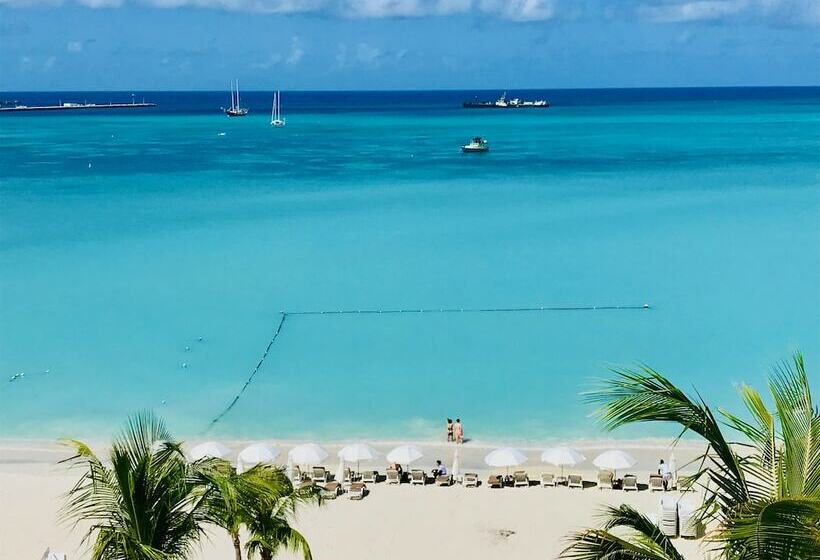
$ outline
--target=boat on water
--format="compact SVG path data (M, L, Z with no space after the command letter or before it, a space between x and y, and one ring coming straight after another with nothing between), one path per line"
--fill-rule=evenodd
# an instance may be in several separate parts
M486 140L481 137L474 137L470 143L466 144L461 147L462 152L467 153L483 153L489 151L489 147Z
M281 95L279 91L276 91L273 95L271 118L271 125L275 127L285 127L285 119L281 115Z
M222 108L225 114L230 117L240 117L248 114L248 108L242 108L240 104L240 95L239 91L238 80L235 80L235 91L234 88L234 82L231 82L231 106L228 108Z
M483 101L476 99L472 101L464 101L461 105L465 108L490 108L507 109L530 108L549 108L549 103L545 100L524 100L517 98L507 99L507 94L505 91L498 100L492 101Z

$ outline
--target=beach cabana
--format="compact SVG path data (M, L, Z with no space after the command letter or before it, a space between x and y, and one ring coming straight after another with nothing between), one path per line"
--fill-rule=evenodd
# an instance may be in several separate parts
M241 451L237 457L237 472L241 473L258 464L271 464L279 454L279 450L275 447L260 443L250 445Z
M565 480L564 473L564 467L568 466L573 467L585 461L586 457L573 448L565 447L556 447L545 450L541 455L541 461L561 468L561 480Z
M200 444L191 449L189 453L189 456L192 461L198 461L207 458L214 458L225 459L230 453L230 449L220 442L214 441L209 441Z
M632 468L638 461L628 453L621 450L609 450L600 454L593 460L593 464L598 468L604 470L611 470L616 476L617 470Z

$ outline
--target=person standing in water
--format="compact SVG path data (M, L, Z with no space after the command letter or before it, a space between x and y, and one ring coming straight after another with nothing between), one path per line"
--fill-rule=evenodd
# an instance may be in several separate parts
M454 434L456 443L463 444L463 427L460 418L457 418L454 427Z
M453 422L451 418L447 418L446 429L447 442L451 442L455 441L454 434L454 427Z

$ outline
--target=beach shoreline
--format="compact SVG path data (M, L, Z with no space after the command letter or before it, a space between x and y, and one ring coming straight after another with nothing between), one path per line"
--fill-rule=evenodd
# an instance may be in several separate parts
M597 525L597 516L605 506L627 503L650 515L657 510L658 494L647 492L600 491L593 487L580 490L535 487L543 471L558 474L560 469L540 462L541 446L520 447L529 460L517 469L528 471L533 487L492 490L484 486L473 489L457 485L451 487L369 484L369 495L361 502L354 502L343 496L319 508L304 508L297 521L297 527L307 536L317 559L350 560L364 558L391 558L407 560L445 554L452 558L492 559L496 558L527 559L537 550L545 558L557 558L569 533ZM52 440L2 439L0 447L0 558L37 558L46 548L66 552L71 560L88 558L87 549L82 546L83 527L73 529L58 518L63 495L82 473L58 462L70 456L70 449ZM571 471L595 482L597 470L590 462L599 452L612 447L630 452L639 463L631 470L644 485L660 458L669 459L671 440L648 439L636 440L568 440L562 443L575 446L588 460ZM428 471L439 458L450 469L457 448L461 473L476 472L484 483L490 474L503 473L505 469L489 469L482 459L496 445L473 440L463 444L423 441L417 443L425 456L410 466ZM220 531L210 531L195 560L214 560L232 556L231 544ZM704 450L705 444L683 440L673 448L682 472L691 471L683 466ZM345 442L320 442L330 454L323 465L334 473L337 465L336 452ZM697 541L676 540L688 560L699 560L702 556ZM265 440L280 449L276 464L285 464L288 448L303 441ZM222 440L232 452L227 458L235 461L236 455L250 440ZM405 440L368 442L382 454ZM375 461L361 463L361 468L385 469L387 460L382 456ZM101 440L88 443L103 456L111 443ZM204 440L198 439L184 443L187 450ZM280 558L295 558L286 554Z

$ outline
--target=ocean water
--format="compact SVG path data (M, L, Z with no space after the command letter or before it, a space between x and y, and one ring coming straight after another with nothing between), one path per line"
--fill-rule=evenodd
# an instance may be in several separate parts
M424 439L440 437L447 416L463 418L467 435L480 440L541 441L602 436L580 395L612 366L647 363L717 404L737 409L736 385L744 381L762 387L770 367L799 348L805 353L816 391L820 333L820 88L526 91L522 97L548 97L554 106L546 111L470 111L459 108L461 99L496 96L498 92L282 93L286 128L269 127L269 92L246 93L251 114L230 120L219 112L228 95L220 92L147 92L136 97L159 102L157 110L0 116L0 437L108 436L131 412L153 408L183 437ZM504 313L291 315L252 382L228 414L211 424L244 386L273 335L283 310L454 308L646 305L652 309ZM124 100L125 93L19 93L1 96L35 102ZM490 140L490 154L462 155L458 146L477 134ZM664 435L663 429L643 426L615 433L620 437Z

